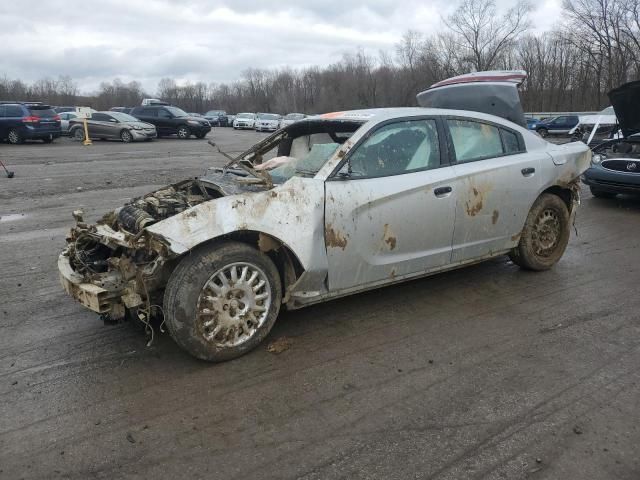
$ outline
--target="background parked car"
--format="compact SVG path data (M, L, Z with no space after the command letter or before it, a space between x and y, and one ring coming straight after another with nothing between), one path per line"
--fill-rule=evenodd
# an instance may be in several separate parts
M74 111L67 111L59 114L61 122L61 129L62 135L69 135L70 120L77 118L78 114Z
M236 115L228 114L227 115L227 125L228 127L232 127L234 122L236 118Z
M280 127L280 123L282 119L282 116L277 114L262 113L258 113L256 117L255 126L255 131L276 131Z
M305 114L297 113L290 113L285 116L282 119L280 123L280 128L283 128L307 117L306 116Z
M531 130L535 130L537 125L539 122L540 121L536 119L531 117L525 117L527 126L527 129Z
M133 108L131 107L112 107L108 110L111 111L119 112L129 114Z
M173 106L167 105L150 104L133 108L130 114L142 121L155 125L158 136L162 136L175 134L182 139L188 139L192 134L200 139L204 138L211 129L209 122L204 118L191 116L181 109Z
M52 109L57 113L59 114L65 112L75 111L76 109L76 107L72 106L57 106Z
M225 111L221 110L210 110L204 114L204 117L210 122L212 126L217 126L226 127L230 125L228 117Z
M157 137L156 129L154 125L140 121L136 118L124 113L109 111L91 113L92 117L87 120L89 137L93 139L117 139L127 143L132 141L151 140ZM84 138L84 123L82 119L77 118L69 121L70 125L70 134L75 140L82 141Z
M233 123L233 129L254 129L255 125L256 115L253 113L238 113Z
M537 133L544 138L550 135L567 135L579 122L579 117L576 115L563 115L539 121L535 127Z
M0 139L7 140L12 144L22 144L25 140L38 139L46 143L51 143L56 138L61 136L60 116L49 105L45 105L39 102L0 102Z

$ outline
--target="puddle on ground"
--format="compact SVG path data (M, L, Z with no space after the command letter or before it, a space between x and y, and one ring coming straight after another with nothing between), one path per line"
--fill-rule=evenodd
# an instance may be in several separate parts
M6 222L19 220L27 218L25 214L0 214L0 222Z

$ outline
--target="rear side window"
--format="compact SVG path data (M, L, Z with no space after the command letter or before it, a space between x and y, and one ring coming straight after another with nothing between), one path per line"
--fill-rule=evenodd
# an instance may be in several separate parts
M448 119L447 122L453 145L457 163L463 163L485 158L489 158L504 155L499 128L482 122L454 119Z
M103 113L93 113L91 117L91 120L98 121L109 121L109 120L111 117Z
M520 144L518 136L513 132L504 129L500 129L504 146L504 153L509 154L514 153L518 153L524 151Z
M5 111L4 116L7 117L22 117L23 115L23 110L21 106L15 105L6 105L5 107Z
M139 110L134 110L134 112L131 112L142 116L154 117L157 116L157 109L147 108L143 108Z

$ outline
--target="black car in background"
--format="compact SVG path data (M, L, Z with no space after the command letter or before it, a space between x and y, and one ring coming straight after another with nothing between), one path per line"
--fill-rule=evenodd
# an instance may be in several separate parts
M211 124L215 126L226 127L231 126L229 120L228 116L226 112L222 110L210 110L203 115L205 119L207 119Z
M0 102L0 139L7 140L12 144L18 144L22 143L26 140L41 140L46 143L50 143L56 138L61 137L61 123L59 115L49 105L45 105L39 102Z
M111 111L124 113L126 114L130 114L130 113L133 108L131 107L112 107L108 110Z
M142 121L155 125L158 137L163 136L176 134L181 139L188 139L192 134L200 139L204 138L211 129L209 122L204 118L191 116L179 108L167 105L145 105L134 107L129 114L137 118Z

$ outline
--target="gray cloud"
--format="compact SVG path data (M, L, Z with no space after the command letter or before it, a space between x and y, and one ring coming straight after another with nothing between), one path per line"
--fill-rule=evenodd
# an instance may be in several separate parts
M420 0L371 0L363 1L328 0L316 1L286 0L270 3L259 0L159 0L140 2L125 0L86 1L78 9L61 0L23 0L19 2L3 2L0 6L0 42L4 47L0 75L31 81L47 76L71 75L84 90L96 89L100 82L118 77L124 80L138 80L153 94L159 78L168 76L184 81L222 82L236 80L246 68L300 67L310 65L325 65L338 61L343 53L362 48L375 55L380 49L390 51L408 28L431 34L441 27L441 16L455 8L455 4L442 0L427 2ZM547 10L557 15L560 0L544 0L533 16L538 27L548 20ZM509 0L500 0L508 7Z

